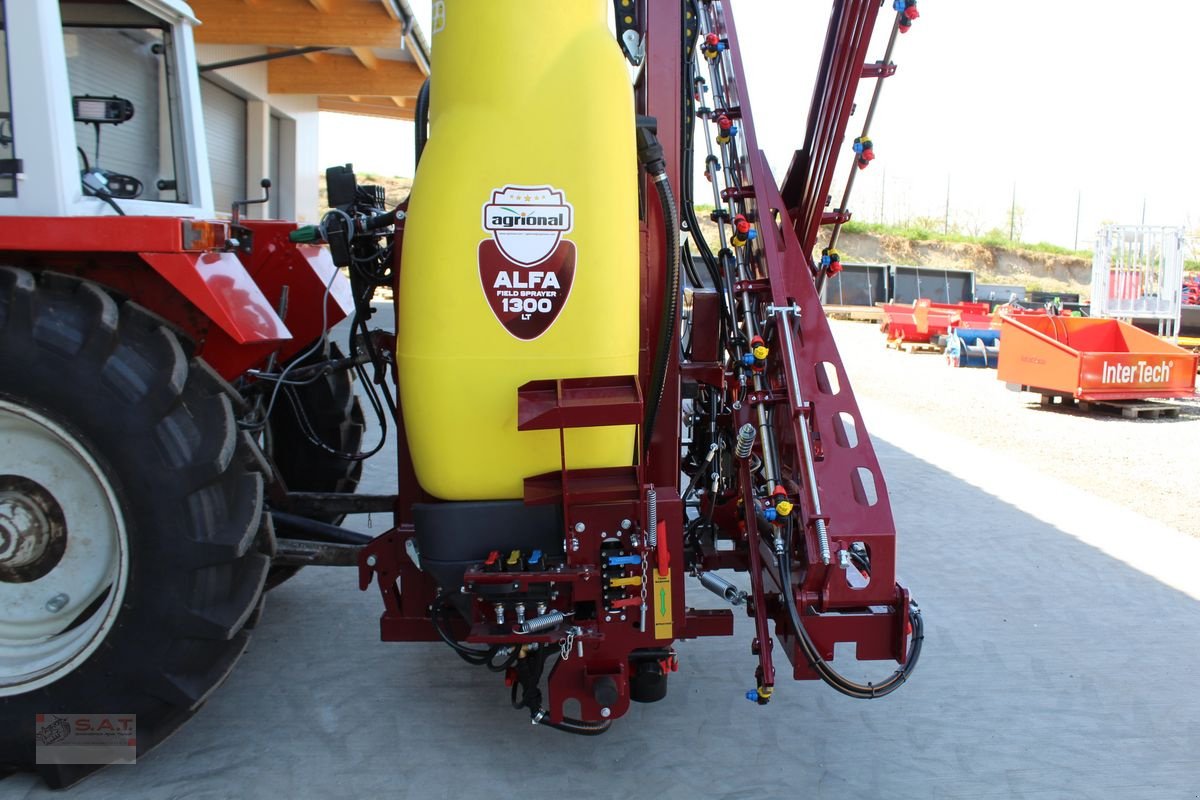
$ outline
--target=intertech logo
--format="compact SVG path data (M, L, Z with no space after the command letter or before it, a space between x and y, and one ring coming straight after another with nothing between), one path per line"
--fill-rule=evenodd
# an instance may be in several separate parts
M1105 360L1102 366L1102 383L1117 385L1163 384L1170 381L1173 363L1166 361L1155 364L1145 361L1139 361L1135 364L1111 364Z

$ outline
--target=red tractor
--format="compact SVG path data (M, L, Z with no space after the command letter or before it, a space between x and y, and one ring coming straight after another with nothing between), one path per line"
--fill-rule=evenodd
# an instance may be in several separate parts
M379 587L384 641L444 641L463 661L503 673L514 703L536 723L579 734L602 733L634 703L661 700L678 662L675 640L733 633L733 610L694 610L686 593L705 587L754 618L752 701L768 704L782 653L795 679L821 679L849 697L878 698L901 686L916 663L923 636L919 611L895 578L895 531L881 474L817 297L829 267L812 257L819 228L850 217L825 205L860 77L888 77L890 62L863 66L880 3L835 1L803 148L778 186L756 142L729 0L616 1L614 42L602 1L525 3L455 0L436 4L433 37L438 63L417 104L417 170L412 197L395 209L344 166L327 171L330 211L318 226L242 219L239 203L229 220L214 221L188 10L176 0L8 6L5 25L10 63L30 63L32 43L70 31L88 48L116 29L158 58L159 108L137 108L51 60L34 79L14 82L0 119L0 580L0 766L40 769L51 784L68 784L96 767L44 760L35 732L38 715L135 714L138 753L151 749L199 707L233 667L261 613L264 590L304 565L357 565L361 588ZM365 453L362 395L394 447L400 480L394 495L355 495ZM539 46L512 50L505 80L491 80L479 52L491 42L519 40L532 17L545 33ZM857 658L900 664L876 684L852 681L832 666L835 644L854 642ZM691 179L700 158L711 186L718 247L701 237ZM395 524L374 539L339 526L344 514L391 512ZM370 328L374 290L396 290L396 334ZM913 0L901 0L890 17L892 44L917 18ZM130 119L152 120L154 148L123 141ZM328 331L349 317L349 334L339 347ZM718 571L746 572L740 586Z

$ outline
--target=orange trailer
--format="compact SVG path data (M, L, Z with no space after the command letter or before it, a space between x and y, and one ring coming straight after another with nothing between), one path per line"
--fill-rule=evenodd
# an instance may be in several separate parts
M1113 319L1023 315L1018 318L1007 316L1002 317L1001 342L997 376L1000 380L1047 394L1060 394L1087 401L1191 397L1195 395L1195 381L1199 356L1128 324Z

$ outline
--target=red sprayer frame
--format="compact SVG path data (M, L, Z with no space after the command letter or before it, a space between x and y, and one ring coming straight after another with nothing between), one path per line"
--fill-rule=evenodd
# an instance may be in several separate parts
M692 318L692 359L681 365L678 335L670 349L658 422L638 464L599 470L563 470L525 480L525 503L562 505L564 558L550 586L571 602L597 603L595 616L518 639L519 643L562 647L549 679L548 719L561 723L563 701L578 700L584 721L619 718L628 709L633 660L652 653L665 672L674 666L673 639L733 633L732 612L688 609L683 589L687 570L749 570L752 588L747 608L756 621L757 699L765 704L774 686L771 622L798 679L819 677L814 660L803 650L785 592L790 594L819 657L832 660L835 643L855 642L858 659L906 662L910 629L908 592L895 583L895 529L882 475L817 295L812 254L818 227L846 216L825 213L825 201L860 77L892 74L864 67L863 58L880 5L878 0L835 1L804 149L793 162L780 193L757 143L729 1L699 3L702 31L716 34L724 48L714 62L720 85L702 125L722 114L738 123L741 132L723 152L732 183L722 199L756 226L759 237L738 256L743 273L719 300L697 296ZM561 429L582 425L641 424L648 402L664 297L671 291L668 275L669 238L652 179L643 176L641 351L639 375L577 381L541 381L521 387L515 399L521 429ZM716 532L708 543L685 542L686 511L680 485L685 387L723 397L719 424L732 431L768 417L771 441L754 445L763 456L769 447L778 463L778 489L765 497L749 457L738 462L739 488L729 497L707 496L697 511L709 515ZM418 487L400 426L398 452L400 485L394 528L365 547L360 560L360 588L377 581L385 603L380 635L391 642L437 639L429 614L438 588L405 551L414 534L413 503L432 502ZM655 117L670 186L681 187L681 147L685 2L644 2L637 3L637 18L644 21L645 65L636 88L637 112ZM754 310L771 350L753 369L761 390L740 391L738 360L695 344L718 336L721 303ZM602 542L640 555L645 589L653 577L652 618L639 625L634 604L604 610ZM465 572L463 594L501 581L521 590L548 577L534 571L489 572L482 564ZM463 642L498 645L514 642L511 633L490 623L476 598L472 625L455 631ZM781 499L790 499L789 545L796 568L789 583L781 577L781 526L762 521L784 513ZM869 584L851 583L850 549L869 554Z

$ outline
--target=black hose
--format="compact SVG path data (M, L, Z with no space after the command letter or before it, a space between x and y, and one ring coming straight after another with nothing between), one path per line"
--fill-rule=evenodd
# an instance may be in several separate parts
M467 663L477 666L490 664L498 648L475 649L467 647L454 640L446 631L442 624L442 614L447 610L444 595L438 595L431 610L431 623L440 639L449 646Z
M564 717L561 723L554 723L544 720L538 723L565 732L580 735L595 736L607 732L611 726L611 721L607 720L599 722L588 722Z
M651 404L647 412L643 430L643 449L649 450L657 417L665 392L666 377L672 346L677 334L679 310L680 280L680 250L679 215L665 169L652 176L663 212L666 240L667 271L665 293L651 382Z
M547 659L556 651L553 647L524 651L519 647L513 666L515 674L511 689L511 704L514 709L528 709L533 722L565 732L580 735L598 735L607 731L611 725L611 720L591 722L564 717L561 722L555 723L547 720L547 713L542 707L542 694L539 685Z
M428 140L428 126L430 83L428 76L423 83L417 95L414 116L414 133L415 137L414 144L414 151L415 157L414 166L418 164Z
M789 615L803 652L809 664L828 685L843 694L858 699L872 699L885 696L904 684L918 662L923 642L923 621L920 612L915 603L911 604L908 612L912 627L911 640L906 663L880 684L861 684L844 677L823 659L802 623L796 604L791 577L791 525L789 521L785 548L778 558L781 582Z

